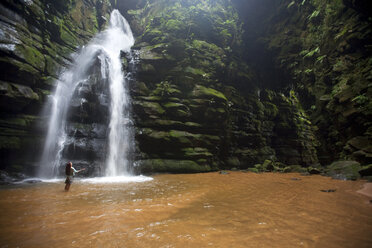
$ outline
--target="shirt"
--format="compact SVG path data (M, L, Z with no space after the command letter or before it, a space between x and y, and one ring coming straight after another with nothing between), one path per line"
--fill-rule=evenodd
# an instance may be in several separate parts
M74 167L71 167L72 171L72 176L76 175L74 174L78 172Z

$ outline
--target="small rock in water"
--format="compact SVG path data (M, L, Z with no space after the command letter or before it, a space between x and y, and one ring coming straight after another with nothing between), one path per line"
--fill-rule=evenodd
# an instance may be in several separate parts
M320 174L321 172L318 168L310 167L309 166L308 171L310 174Z
M25 177L25 175L20 173L14 174L10 174L5 171L0 170L0 185L6 185L15 183L17 180L24 179Z
M220 174L225 175L230 174L226 171L220 171Z
M29 180L25 180L24 182L31 184L38 183L42 182L42 180L38 179L33 179Z
M334 192L337 190L335 189L327 189L325 190L321 190L319 191L326 192Z
M294 178L296 177L290 179L295 181L299 180L302 180L299 178Z

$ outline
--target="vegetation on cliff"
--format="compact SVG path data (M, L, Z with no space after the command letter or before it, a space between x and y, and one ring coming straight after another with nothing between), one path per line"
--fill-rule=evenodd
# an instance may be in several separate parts
M317 150L319 158L322 164L328 164L337 159L356 160L364 164L371 164L371 109L371 65L371 16L363 10L363 1L326 1L307 0L303 1L286 1L282 2L272 1L272 6L265 9L262 16L257 36L253 40L254 44L249 51L255 50L261 52L266 59L257 65L266 69L264 83L266 87L280 89L290 88L296 91L303 107L308 114L313 125L317 131L316 136L320 142ZM269 75L279 75L277 86L272 84L273 78ZM246 32L257 31L257 27L247 26ZM273 73L267 75L267 68ZM266 66L269 60L272 66Z
M20 171L32 171L32 167L38 162L44 132L43 128L37 130L37 124L46 125L45 120L40 119L41 110L52 90L60 70L70 63L71 56L79 47L83 45L103 26L111 8L111 4L107 1L91 1L87 2L78 0L66 1L62 0L54 1L37 0L25 1L10 0L1 2L0 7L0 26L1 30L0 43L0 64L2 71L0 78L0 112L1 116L0 131L0 139L1 169Z
M50 92L59 69L69 63L71 53L75 51L105 25L111 5L125 15L137 37L133 53L138 62L133 72L136 79L130 86L136 132L137 170L144 172L196 172L235 168L256 171L299 171L313 173L324 172L339 178L339 171L345 168L348 180L358 178L356 172L367 177L372 158L371 103L371 17L361 1L341 0L288 0L284 1L268 0L159 0L65 1L7 1L0 4L2 36L0 64L7 72L0 77L1 142L2 168L21 168L29 165L20 154L33 142L41 142L40 132L35 135L33 129L36 117ZM100 118L104 111L87 102L89 112L78 112L73 121L79 120L81 127L92 118ZM358 162L331 164L336 160L354 160ZM127 61L123 57L123 65L129 70ZM326 171L321 167L332 164ZM75 131L88 132L78 127ZM32 151L38 153L36 145Z
M234 5L227 1L185 1L144 1L135 8L127 10L132 26L139 35L135 47L139 54L140 63L136 76L140 82L133 87L134 107L134 115L136 123L139 157L140 162L157 158L157 163L151 165L154 171L160 160L191 160L205 168L213 170L220 168L237 168L244 169L269 159L291 164L301 164L305 166L318 163L315 147L317 143L313 128L294 91L284 90L280 93L269 90L262 89L259 77L249 67L244 56L243 24ZM172 129L178 133L178 139L171 138ZM206 143L206 135L212 135L215 139ZM196 148L203 152L193 152Z

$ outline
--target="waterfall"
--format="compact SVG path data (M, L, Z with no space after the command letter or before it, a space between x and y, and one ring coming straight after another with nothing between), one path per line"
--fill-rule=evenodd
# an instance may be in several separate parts
M132 134L128 127L131 122L129 104L130 104L128 91L126 85L127 81L122 69L122 64L120 56L121 51L130 53L130 49L134 42L134 38L132 32L128 23L118 10L113 10L111 14L110 21L108 28L95 36L87 46L83 47L79 53L75 57L73 63L69 69L62 73L57 82L57 86L51 98L52 105L47 134L41 159L40 165L39 176L45 178L50 178L58 176L58 169L63 161L63 153L67 140L66 123L72 97L77 89L78 85L88 81L89 75L89 70L97 59L100 60L102 80L106 80L109 84L110 108L107 149L106 166L105 176L120 176L129 174L128 163L128 153L132 144Z

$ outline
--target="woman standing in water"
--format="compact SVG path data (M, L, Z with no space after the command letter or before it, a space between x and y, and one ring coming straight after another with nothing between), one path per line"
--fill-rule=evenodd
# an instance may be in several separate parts
M69 189L71 185L73 176L77 173L86 169L84 168L80 170L77 170L73 167L71 162L68 162L66 165L65 172L67 177L66 178L65 182L66 186L65 187L65 191L69 191Z

